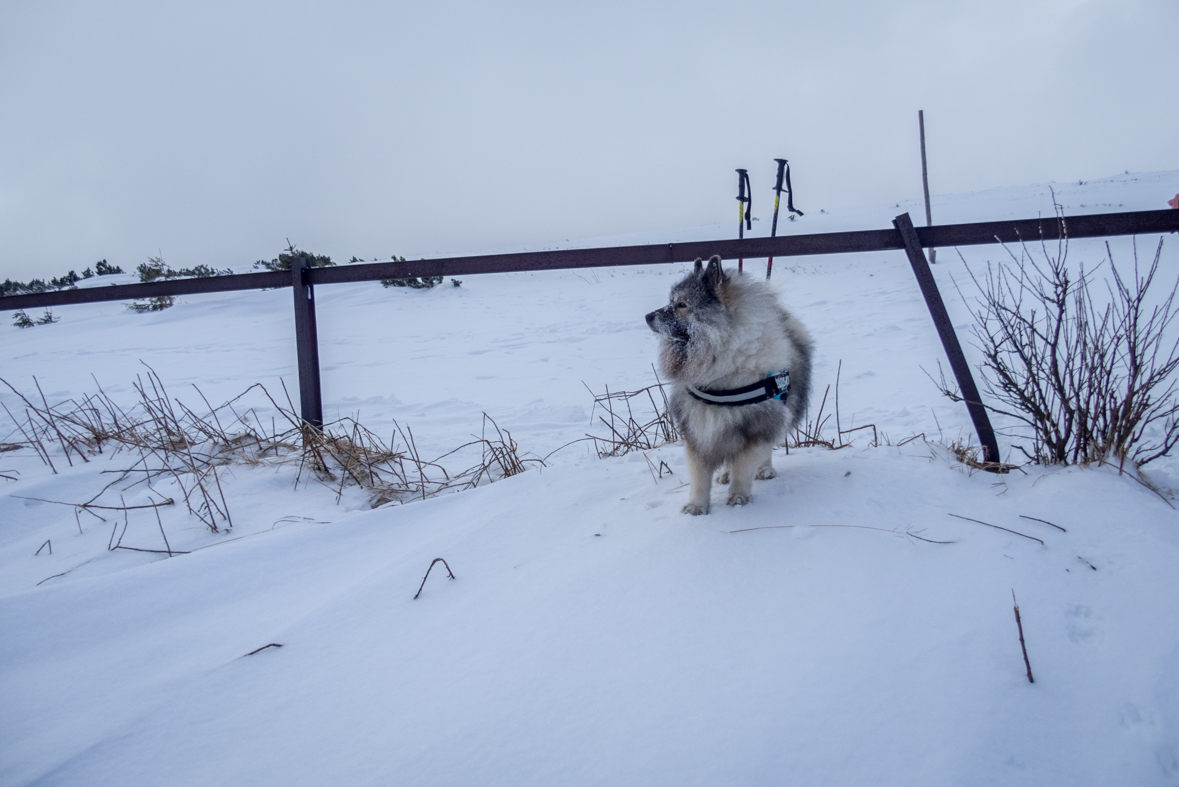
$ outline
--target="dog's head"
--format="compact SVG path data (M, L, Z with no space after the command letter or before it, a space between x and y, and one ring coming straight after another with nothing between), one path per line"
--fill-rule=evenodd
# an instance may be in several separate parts
M699 257L695 262L694 270L671 288L668 305L646 315L646 321L651 329L672 342L685 343L689 340L694 325L716 321L717 315L725 313L721 295L729 279L721 265L721 257L712 256L706 266Z

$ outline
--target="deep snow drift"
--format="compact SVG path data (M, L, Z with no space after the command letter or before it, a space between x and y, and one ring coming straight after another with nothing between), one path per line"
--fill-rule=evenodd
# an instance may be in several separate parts
M178 557L107 549L118 515L102 520L63 504L89 500L130 462L127 453L45 468L28 448L0 455L0 528L0 780L6 784L897 784L1173 784L1179 781L1179 515L1165 499L1179 484L1171 459L1147 467L1163 497L1109 468L1036 468L997 477L961 466L944 445L971 436L965 409L940 397L922 369L935 371L942 352L902 252L775 260L774 282L817 339L816 404L838 371L841 428L875 424L882 446L860 430L849 448L778 451L779 478L755 483L753 504L693 519L678 513L688 494L680 447L599 460L585 441L555 452L543 467L463 493L372 510L363 493L295 483L295 466L236 466L222 476L235 528L213 535L179 506L130 513L124 544L162 549L161 526ZM467 440L487 411L536 457L593 432L591 389L633 390L652 383L655 340L642 320L686 266L468 277L427 292L339 284L317 291L326 414L353 415L379 433L409 423L423 455L437 456ZM254 383L295 382L289 292L189 296L161 314L135 315L118 303L59 308L60 323L20 331L3 321L3 378L28 394L36 377L51 403L102 389L129 404L144 361L190 406L228 399ZM1174 192L1179 173L1124 176L1054 189L1067 214L1155 208ZM1052 214L1047 186L939 198L935 221L981 221ZM780 221L780 233L885 227L906 205ZM970 325L963 262L944 249L934 270L965 345ZM609 239L619 243L722 237L727 226ZM1028 684L1011 604L1018 597L1035 684ZM1106 255L1102 242L1074 242L1069 256L1094 264ZM998 247L961 250L971 265L1006 257ZM414 601L427 565L441 555L456 573L451 582L438 565ZM168 488L117 490L130 506ZM1132 240L1110 241L1118 264L1130 262ZM1173 282L1179 257L1168 245L1162 271ZM1137 239L1141 255L1152 253L1158 237ZM4 422L0 441L19 441ZM0 401L20 412L6 388Z

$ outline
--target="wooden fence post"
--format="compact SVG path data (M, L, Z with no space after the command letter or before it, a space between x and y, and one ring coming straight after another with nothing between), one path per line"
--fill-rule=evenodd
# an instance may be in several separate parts
M909 260L949 361L963 399L967 406L980 443L984 450L984 461L994 463L1001 462L995 435L978 390L926 259L909 214L905 213L895 218L893 223L900 234Z
M305 277L306 259L302 256L295 256L291 262L299 385L300 415L303 422L318 429L322 428L323 422L314 296L314 289Z

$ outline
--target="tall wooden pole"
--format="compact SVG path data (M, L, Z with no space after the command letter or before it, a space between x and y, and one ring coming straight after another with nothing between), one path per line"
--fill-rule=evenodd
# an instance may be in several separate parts
M300 402L300 416L305 425L321 430L323 418L314 295L314 289L306 278L307 260L300 254L292 259L291 270L294 299L295 328Z
M919 110L920 141L922 174L925 205L926 223L927 227L932 225L929 189L928 181L923 110ZM930 249L929 256L929 260L930 264L936 264L936 249Z

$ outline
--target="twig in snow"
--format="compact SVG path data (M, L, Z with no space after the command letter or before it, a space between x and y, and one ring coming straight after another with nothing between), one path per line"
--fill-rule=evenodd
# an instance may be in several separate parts
M59 574L53 575L44 579L37 583L37 587L38 586L51 579L63 576L69 573L68 570L67 572L63 572Z
M674 475L669 466L661 459L657 467L645 452L643 455L653 479L657 483L661 480L665 471L670 475ZM658 472L658 477L655 476Z
M848 434L869 428L873 430L873 446L879 446L879 437L875 424L867 424L862 426L851 428L847 430L839 430L838 432L841 438L842 443L842 435Z
M1051 526L1063 532L1067 532L1068 531L1064 528L1055 524L1042 519L1037 518L1024 515L1018 515L1022 518L1043 523Z
M35 556L38 556L43 549L47 546L49 547L49 555L52 555L52 549L51 540L46 539L48 540L43 543L35 553Z
M937 541L917 535L912 530L901 531L869 526L846 525L836 524L820 524L818 525L803 525L803 527L817 527L860 529L866 529L910 537L930 543L939 544L952 544L957 542L951 541ZM793 524L783 526L768 526L740 529L726 532L732 534L769 529L790 529L795 527Z
M270 643L244 655L251 656L264 650L272 647L277 648L283 647L283 645L279 643Z
M417 593L413 598L414 601L419 597L426 581L434 565L439 562L442 562L449 574L449 579L453 580L455 577L449 566L443 558L440 557L433 560L428 569L424 577Z
M155 554L166 554L170 557L183 554L189 554L189 552L177 550L168 551L155 549L149 549L123 546L117 543L112 551L120 549Z
M162 537L164 541L169 557L173 557L173 552L170 547L166 534L162 525L162 520L160 516L158 508L155 508L154 510Z
M124 511L137 509L156 508L163 506L174 505L174 501L170 498L160 502L145 505L123 506L108 506L85 503L80 504L37 498L12 495L13 498L70 506L83 510L98 509L103 510Z
M1043 546L1045 545L1041 539L988 523L979 520L957 515L949 512L950 516L964 520L973 522L1020 536L1036 541Z
M1019 633L1019 638L1024 661L1026 666L1029 683L1034 683L1034 680L1026 648L1019 608L1013 589L1012 590L1014 612Z
M0 408L1 406L25 439L26 443L30 445L42 460L46 464L50 467L53 473L58 474L50 459L46 448L39 438L35 439L29 436L31 432L36 437L36 431L32 426L31 415L29 417L30 432L25 431L24 428L12 413L8 409L5 404L0 403ZM12 386L6 380L0 379L5 385L12 389Z
M120 533L119 538L114 547L109 549L112 551L119 548L124 537L129 524L129 514L125 507L123 511L124 515L124 526L122 532ZM119 500L125 504L125 500L121 494Z
M1077 559L1092 569L1092 570L1097 571L1097 567L1082 557L1077 555Z
M1140 477L1140 473L1124 473L1123 468L1114 465L1102 459L1101 464L1113 467L1118 467L1119 475L1126 474L1133 480L1155 494L1174 510L1175 508L1171 501L1149 482Z

